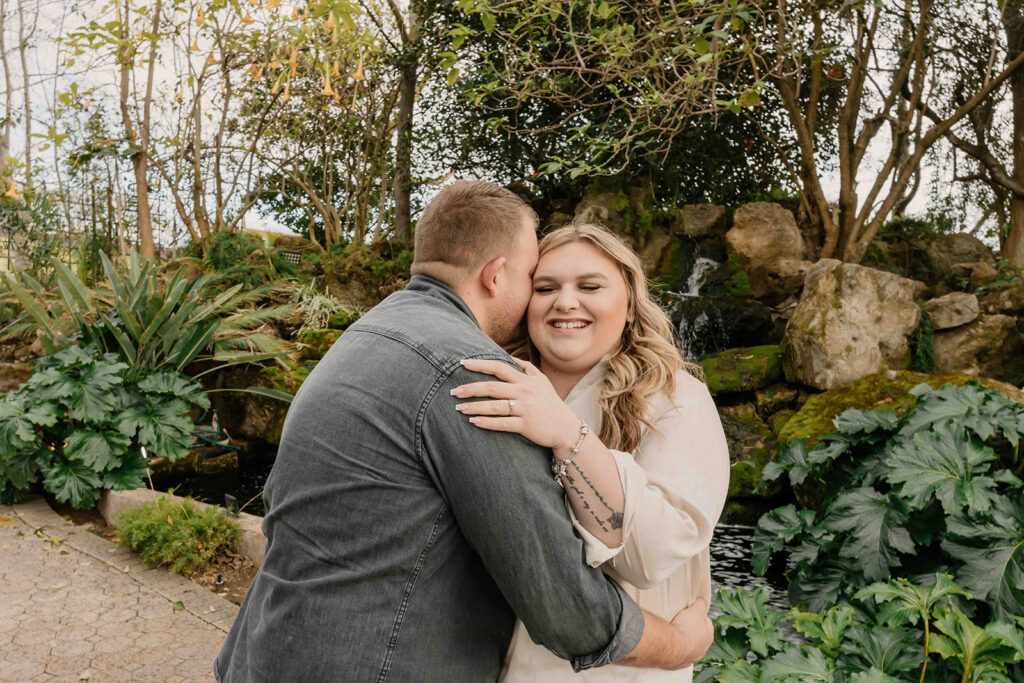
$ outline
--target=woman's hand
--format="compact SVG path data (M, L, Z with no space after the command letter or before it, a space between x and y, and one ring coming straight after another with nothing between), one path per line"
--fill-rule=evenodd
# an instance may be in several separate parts
M457 403L456 409L471 417L470 421L477 426L488 430L518 433L538 445L555 449L570 449L580 436L579 419L557 394L550 382L535 366L527 361L514 359L524 369L523 374L499 360L465 359L461 364L468 370L495 376L500 381L487 381L462 385L452 390L452 395L460 399L471 398L488 398L486 400Z

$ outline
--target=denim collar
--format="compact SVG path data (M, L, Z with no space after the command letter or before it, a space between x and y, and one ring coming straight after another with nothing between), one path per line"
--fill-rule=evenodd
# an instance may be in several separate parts
M415 274L411 278L405 290L419 293L449 303L467 315L474 325L482 329L473 312L459 294L447 284L424 274Z

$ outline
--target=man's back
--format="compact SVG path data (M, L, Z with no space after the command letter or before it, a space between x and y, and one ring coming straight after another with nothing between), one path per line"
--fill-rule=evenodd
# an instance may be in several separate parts
M457 414L447 390L474 377L457 363L464 357L506 357L481 330L454 291L431 279L417 276L407 290L393 295L347 331L305 382L288 413L277 461L266 486L268 553L217 662L218 676L225 680L475 681L495 679L511 634L516 609L535 637L584 668L619 658L635 645L643 625L634 604L624 610L617 587L584 565L557 487L547 477L547 454L519 437L479 431Z

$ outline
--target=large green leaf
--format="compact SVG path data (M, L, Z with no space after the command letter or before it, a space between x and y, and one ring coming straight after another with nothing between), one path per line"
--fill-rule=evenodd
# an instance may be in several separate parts
M978 517L954 516L947 520L948 534L942 545L943 549L964 564L955 570L956 580L980 599L988 600L998 617L1024 614L1024 501L1002 497L994 503L990 516Z
M894 410L859 410L851 408L845 411L834 419L833 424L839 433L849 435L857 435L863 441L871 443L888 438L897 427L899 423L899 418Z
M122 433L132 436L154 456L158 455L173 460L188 455L194 425L189 417L189 405L178 399L164 399L155 396L156 400L146 400L140 403L122 408L116 419L117 426Z
M768 606L768 588L760 587L751 592L744 589L734 591L718 591L716 603L723 613L717 620L717 624L722 627L744 627L750 642L750 649L762 656L766 656L782 647L781 635L778 625L785 617L784 613L772 610Z
M764 576L772 556L814 523L816 513L812 510L796 510L795 506L789 505L769 511L758 520L755 530L751 562L754 572Z
M60 416L59 407L52 402L46 401L33 401L28 393L19 393L0 398L0 460L9 452L19 451L37 443L37 426L51 426L56 423Z
M126 456L120 467L103 473L103 487L116 490L127 490L138 488L145 480L147 473L147 461L137 451Z
M922 637L920 632L902 627L889 628L876 626L868 629L855 627L848 630L840 649L842 656L842 668L851 673L860 671L875 670L883 674L896 677L921 666Z
M109 431L94 431L81 429L74 431L69 435L65 443L64 452L67 458L81 463L98 472L114 469L120 465L130 443L130 438L119 432Z
M990 624L983 628L976 625L956 607L950 606L941 610L935 621L936 633L930 638L929 651L938 654L944 659L955 659L964 675L964 680L975 681L1006 680L1005 673L1007 666L1024 658L1024 650L1018 638L1013 636L1012 629L1008 632L1005 625Z
M873 584L859 591L855 596L857 600L873 599L878 604L888 603L892 606L889 615L895 622L916 624L920 621L929 620L933 611L938 604L947 604L952 596L970 597L968 593L954 582L948 574L938 573L934 575L934 582L929 585L913 583L903 578Z
M26 450L14 453L0 461L0 481L5 480L18 489L26 489L38 479L39 466L49 463L50 452L44 448L45 454L40 451Z
M812 466L808 459L805 439L795 439L784 443L776 460L765 465L762 471L762 484L774 481L784 473L788 472L791 485L796 486L802 483L812 470Z
M793 625L796 630L812 641L818 641L814 644L834 659L838 653L846 632L855 622L856 611L850 606L845 604L833 607L824 612L807 612L796 610L792 610L787 618Z
M835 683L835 673L821 651L807 646L791 646L770 658L764 665L762 680L783 683Z
M47 490L54 494L55 498L61 502L67 502L76 508L83 509L93 506L100 496L101 479L93 470L84 464L73 462L62 463L56 461L44 469L44 484Z
M206 409L210 406L209 398L205 394L201 385L177 373L169 372L160 372L148 376L137 383L138 388L142 391L147 393L166 394L178 398Z
M988 475L989 464L996 459L995 451L978 439L970 436L960 426L936 425L931 431L913 433L912 438L896 444L892 449L889 462L891 469L886 479L894 486L902 485L900 491L912 508L921 509L934 497L938 498L948 515L963 508L979 512L987 511L996 497L996 482Z
M847 533L839 553L841 557L855 563L868 581L876 581L890 577L890 568L901 565L898 553L913 553L915 546L906 528L907 512L902 502L892 496L884 496L868 486L841 494L830 507L823 526L834 531Z

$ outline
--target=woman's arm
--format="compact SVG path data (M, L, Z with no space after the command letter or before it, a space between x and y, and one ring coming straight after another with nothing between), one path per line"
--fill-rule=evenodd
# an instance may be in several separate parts
M480 428L519 433L539 445L551 448L553 452L553 471L560 471L557 479L566 491L568 501L575 518L591 536L607 547L622 546L625 505L622 482L615 458L589 427L584 430L582 421L559 397L545 376L531 364L521 361L524 372L519 372L505 363L490 360L468 359L462 363L468 370L495 375L501 381L476 383L457 387L455 395L459 398L490 397L486 400L459 404L458 409Z

